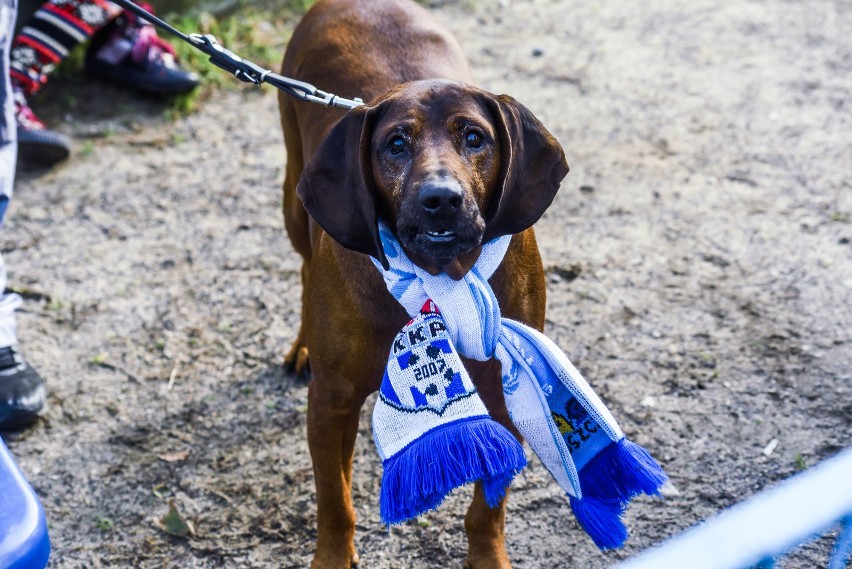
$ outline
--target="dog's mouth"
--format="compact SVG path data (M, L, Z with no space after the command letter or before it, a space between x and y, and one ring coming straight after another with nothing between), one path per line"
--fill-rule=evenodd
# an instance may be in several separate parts
M433 243L448 243L454 240L456 236L454 232L450 230L446 229L427 231L425 233L426 238Z
M480 245L485 224L473 223L467 223L462 227L451 228L447 227L425 228L411 225L399 227L398 234L401 242L405 249L420 259L440 266L444 266L450 263L458 256L474 249Z
M449 271L448 265L459 264L459 257L469 257L468 253L478 249L485 231L485 222L473 197L471 191L463 189L462 185L454 179L441 179L419 185L416 191L409 191L399 208L399 213L395 221L396 235L411 260L428 271Z

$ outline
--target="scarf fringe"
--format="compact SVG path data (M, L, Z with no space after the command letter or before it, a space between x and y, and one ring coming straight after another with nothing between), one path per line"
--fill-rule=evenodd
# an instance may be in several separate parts
M626 527L621 519L623 508L619 502L590 497L579 499L572 496L569 499L571 507L577 520L583 529L589 534L596 546L603 550L618 548L626 541L628 534Z
M640 494L656 496L660 495L660 489L668 479L661 467L644 448L629 440L625 437L615 443L609 445L601 451L587 464L579 472L582 495L621 503L624 507L634 497Z
M626 491L633 490L633 496L643 493L652 496L661 496L660 489L668 481L668 477L660 466L644 447L624 438L618 442L615 456L618 462L616 480L620 480Z
M668 479L661 467L644 448L623 437L619 442L608 445L579 471L582 499L570 498L571 506L579 522L600 549L610 549L620 547L627 538L627 530L620 518L631 499L641 493L659 497L661 488Z
M520 444L508 430L488 417L452 423L424 434L418 441L383 462L384 469L381 488L380 513L383 524L396 525L438 507L449 493L457 487L476 480L482 480L485 498L490 507L497 507L513 477L526 466L526 457Z

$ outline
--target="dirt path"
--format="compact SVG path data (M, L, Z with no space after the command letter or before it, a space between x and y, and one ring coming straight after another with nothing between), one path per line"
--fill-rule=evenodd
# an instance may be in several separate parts
M624 550L601 554L579 530L563 497L535 459L513 486L507 540L515 568L606 567L850 445L852 357L852 112L851 7L842 1L748 1L722 6L709 0L607 4L567 1L447 4L435 10L464 42L481 86L511 94L527 104L564 143L572 169L554 205L537 228L550 280L547 333L563 347L609 404L625 430L662 460L681 494L662 501L640 500L628 513L632 536ZM19 331L26 354L50 383L50 409L41 425L7 440L47 508L54 548L53 567L304 567L310 562L315 518L312 476L305 438L306 387L279 366L298 326L299 264L283 234L279 188L285 160L273 92L226 92L195 115L168 124L156 103L109 87L74 84L69 96L93 103L62 126L79 141L75 159L53 173L20 176L8 225L0 238L13 286L29 292ZM468 490L418 522L388 531L379 524L377 498L380 470L365 415L357 449L354 491L359 518L357 544L366 568L459 567L466 547L461 524ZM187 540L170 537L155 526L170 500L195 524L198 536ZM781 567L824 567L827 544L821 540L800 550ZM768 458L761 451L774 439L778 445Z

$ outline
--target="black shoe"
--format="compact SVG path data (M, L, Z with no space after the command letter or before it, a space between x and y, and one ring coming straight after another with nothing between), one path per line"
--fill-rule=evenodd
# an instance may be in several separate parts
M28 166L35 166L48 167L68 158L71 150L71 143L68 137L56 132L49 130L30 108L22 91L15 89L13 94L18 144L18 158L19 162Z
M34 369L30 367L17 350L16 346L0 348L0 431L17 429L34 423L45 404L46 392L44 381Z
M155 28L146 21L129 12L125 12L99 32L94 37L86 55L86 68L90 73L146 91L160 94L173 95L189 92L199 84L198 74L183 69L176 62L174 49L157 35Z

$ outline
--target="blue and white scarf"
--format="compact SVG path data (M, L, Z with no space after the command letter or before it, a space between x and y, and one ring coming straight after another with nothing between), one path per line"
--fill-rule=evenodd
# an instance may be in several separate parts
M483 362L494 357L502 364L503 392L511 420L565 493L579 522L601 549L619 547L628 537L621 516L632 497L642 493L657 495L667 478L661 468L643 448L626 439L611 414L562 351L543 334L523 324L503 317L488 280L502 261L512 237L507 235L485 244L475 266L458 282L445 274L433 276L410 261L387 226L380 222L380 239L391 268L386 271L374 260L391 293L413 318L395 338L373 416L373 435L384 467L380 505L382 520L389 524L399 523L437 507L455 487L481 479L487 503L497 505L514 475L525 466L523 451L514 436L490 418L457 354Z

